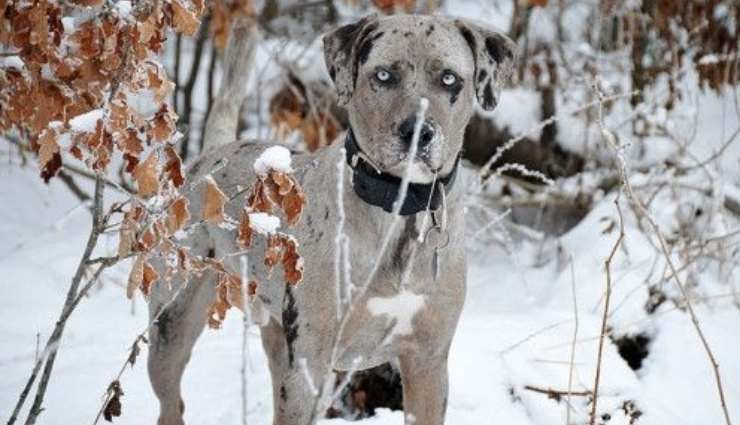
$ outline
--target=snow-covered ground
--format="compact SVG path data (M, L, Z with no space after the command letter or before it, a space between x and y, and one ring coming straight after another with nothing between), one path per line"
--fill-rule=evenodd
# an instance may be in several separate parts
M542 244L516 240L503 249L500 245L471 243L468 298L452 348L450 360L450 391L447 423L451 425L539 425L566 424L567 403L532 389L567 390L571 375L573 392L591 391L593 385L605 284L604 263L617 237L614 193L601 199L581 223L559 239ZM652 315L645 312L649 284L660 282L665 264L637 224L623 197L626 237L613 262L613 290L609 326L615 337L641 335L649 337L648 354L639 370L632 370L608 338L604 344L599 404L600 423L611 425L716 425L725 424L710 364L686 312L668 299ZM31 370L39 341L43 345L60 311L68 285L88 234L90 215L58 180L44 186L33 165L22 168L0 151L0 420L7 419ZM65 332L40 423L58 425L93 423L107 386L126 360L133 338L147 326L146 304L140 295L132 302L124 296L128 263L105 273L101 284L73 315ZM720 366L728 409L734 423L740 423L740 257L737 236L726 241L730 257L720 268L713 261L691 270L691 292L700 324ZM242 317L231 311L221 330L206 330L197 346L183 383L187 424L241 424L240 382ZM740 124L730 92L724 98L708 95L697 96L698 134L689 151L699 159L710 157ZM121 424L155 424L158 407L146 375L146 346L137 364L123 374L123 416L114 420ZM269 424L272 413L271 385L257 327L250 329L249 424ZM530 91L515 89L505 93L493 119L517 133L536 123L539 109ZM715 172L717 193L740 193L740 140L725 151ZM482 7L480 0L460 0L448 13L481 19L505 29L510 11ZM700 205L708 199L696 196L671 200L663 192L652 206L662 227L673 228L678 207ZM560 142L569 149L578 151L584 131L574 118L563 117ZM572 396L571 423L586 424L590 405L588 396ZM402 425L403 413L380 410L376 416L357 424ZM726 219L706 226L711 235L729 234L740 229L740 219ZM650 160L673 153L656 139L652 145L643 146ZM671 297L678 293L669 280L659 287ZM107 236L103 245L112 252L116 245L115 235ZM258 64L268 61L269 50L258 50ZM545 38L550 27L533 25ZM323 425L341 425L349 422L329 419ZM703 175L688 182L703 187Z
M538 425L565 424L567 404L527 388L567 390L574 336L572 390L589 391L593 383L605 280L604 262L618 234L608 223L619 221L611 194L602 199L579 225L559 239L543 245L519 241L514 248L472 246L468 299L452 348L450 363L451 388L447 423L455 425L476 424ZM711 425L724 423L711 368L687 314L668 300L652 314L646 314L647 282L657 281L661 273L655 270L656 254L629 211L625 211L626 240L613 262L614 288L609 326L615 336L643 334L651 338L642 368L634 372L620 356L614 344L606 339L598 407L602 423L653 425ZM32 167L23 168L5 161L0 166L0 372L0 414L7 417L32 367L39 334L43 344L57 315L87 233L90 214L57 180L45 187ZM67 327L41 419L42 424L90 424L98 411L105 388L127 357L132 338L148 324L144 299L126 300L124 288L126 265L106 273L98 290L80 306ZM222 330L208 330L198 344L183 382L188 424L240 424L241 317L231 312ZM736 291L739 270L720 271L711 265L693 278L699 284L692 290L700 323L720 365L729 411L734 421L740 421L740 312ZM158 407L147 380L144 356L123 377L123 416L115 421L122 424L154 424ZM257 327L250 332L249 421L254 424L270 424L271 388ZM584 423L590 408L588 396L573 396L572 423ZM401 412L383 410L363 423L382 425L403 423ZM738 220L724 224L727 232L738 229ZM112 234L104 245L112 251L116 243ZM667 294L675 293L671 282L664 284ZM325 424L343 424L343 420L328 420Z

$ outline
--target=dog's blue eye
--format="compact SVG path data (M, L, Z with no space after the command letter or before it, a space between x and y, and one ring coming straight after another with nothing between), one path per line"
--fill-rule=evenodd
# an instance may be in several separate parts
M391 74L387 71L383 69L379 69L381 70L376 71L375 76L376 79L381 82L386 82L390 81L391 77Z
M444 73L441 80L443 85L449 87L454 85L457 81L457 77L453 74L449 72L445 72L447 73Z

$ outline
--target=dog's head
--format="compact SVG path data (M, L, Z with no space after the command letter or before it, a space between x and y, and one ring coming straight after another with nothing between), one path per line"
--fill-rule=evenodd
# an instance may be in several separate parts
M327 68L337 90L340 105L346 107L359 146L382 171L401 176L404 172L422 98L428 99L428 107L419 134L417 156L413 158L411 182L429 183L435 173L445 174L451 170L462 145L465 128L473 112L475 99L487 111L496 107L501 84L508 76L514 57L515 45L506 36L467 21L433 16L404 15L381 18L371 15L351 24L338 28L324 37L324 51Z

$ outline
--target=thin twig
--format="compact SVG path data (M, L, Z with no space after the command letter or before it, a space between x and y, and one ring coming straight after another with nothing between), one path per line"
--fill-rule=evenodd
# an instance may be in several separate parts
M593 400L590 417L590 425L595 425L598 400L599 385L600 383L603 348L607 330L607 320L609 316L609 309L611 297L612 285L611 265L615 255L625 236L623 216L619 202L619 193L614 201L619 217L619 234L605 263L606 277L606 284L604 302L604 307L599 338L596 368L593 391Z
M548 395L548 397L558 400L563 396L567 396L569 401L570 396L576 396L587 397L592 395L592 391L584 391L558 390L550 388L542 388L530 385L525 385L523 388L527 390Z
M498 354L502 356L512 351L522 345L528 342L536 337L568 322L568 320L561 320L563 321L556 322L535 331L513 344L499 351Z
M567 388L568 392L566 403L566 425L571 425L571 401L570 397L572 389L573 376L575 361L575 354L576 344L579 327L579 319L576 289L576 284L574 266L574 260L571 255L570 262L571 284L571 290L573 303L574 319L574 328L569 361L569 371Z

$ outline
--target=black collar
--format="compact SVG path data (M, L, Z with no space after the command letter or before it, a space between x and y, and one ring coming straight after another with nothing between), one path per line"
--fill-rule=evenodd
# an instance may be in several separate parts
M385 212L392 212L394 203L397 199L401 184L401 178L390 174L378 171L361 156L362 152L354 137L352 130L350 128L345 139L346 161L353 170L353 185L355 192L362 200L371 205L382 207ZM459 163L459 155L452 170L445 176L436 180L434 184L409 183L406 196L400 210L402 216L411 215L427 209L435 211L442 205L442 189L446 194L450 190L455 180Z

